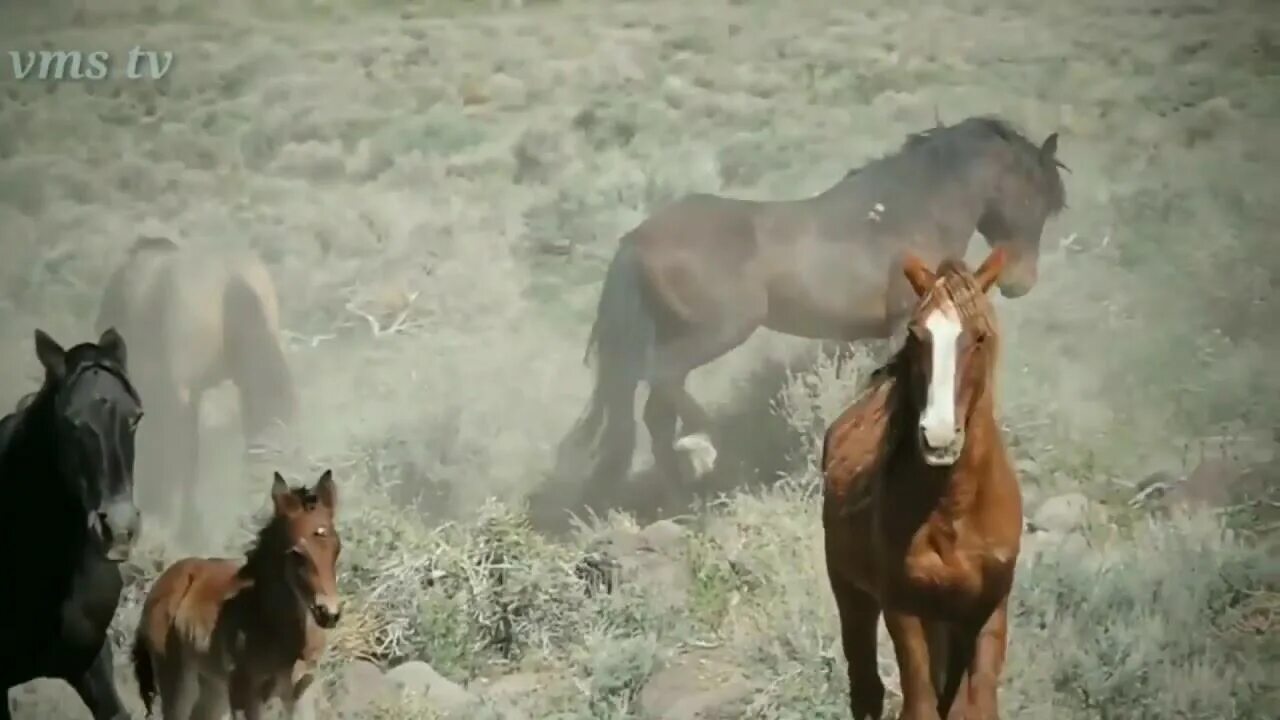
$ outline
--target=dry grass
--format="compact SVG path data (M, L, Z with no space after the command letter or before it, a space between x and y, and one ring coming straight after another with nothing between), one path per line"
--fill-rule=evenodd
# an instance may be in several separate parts
M998 111L1038 136L1060 130L1071 208L1046 231L1041 284L1025 299L997 302L1007 337L1001 403L1031 498L1071 489L1110 499L1155 469L1180 470L1185 445L1225 435L1246 457L1271 453L1280 389L1270 365L1277 352L1273 187L1280 162L1280 26L1266 3L1237 0L1207 8L1192 0L933 2L416 2L293 0L279 3L61 0L0 8L0 48L125 48L138 43L177 54L172 76L163 82L19 83L0 67L0 407L33 386L32 326L65 340L86 336L107 271L138 233L169 233L184 242L257 248L275 272L305 404L295 476L333 465L344 487L345 580L356 614L337 643L341 656L424 657L454 680L537 667L577 681L529 700L535 718L635 717L636 689L689 638L720 646L759 683L746 717L841 718L844 688L833 611L823 584L811 468L812 435L854 391L825 365L809 366L804 342L765 334L695 378L693 391L730 415L734 399L760 397L742 416L733 445L791 449L760 464L791 479L703 509L687 542L694 583L678 614L642 585L586 599L574 566L599 528L554 544L527 528L518 507L549 469L553 446L581 407L589 378L579 361L603 271L617 237L665 199L696 190L767 199L813 193L932 121ZM1005 714L1030 718L1260 718L1275 704L1274 564L1248 526L1225 530L1214 517L1126 518L1117 534L1046 551L1021 573ZM207 550L236 549L242 522L265 501L265 478L243 477L230 392L209 401L208 512L219 532ZM142 575L184 551L156 537ZM789 380L750 375L767 360L793 363ZM137 584L119 615L120 636L136 617Z

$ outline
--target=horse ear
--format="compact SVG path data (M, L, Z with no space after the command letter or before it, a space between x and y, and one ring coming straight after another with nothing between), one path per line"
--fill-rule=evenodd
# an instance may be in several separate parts
M1056 156L1058 145L1058 133L1054 132L1049 135L1043 143L1040 149L1040 155L1042 159L1052 161Z
M903 270L904 274L917 296L924 296L932 287L936 281L936 274L925 265L921 259L909 250L903 258Z
M291 501L293 497L287 482L278 471L273 473L273 480L271 490L271 499L276 512L280 515L292 508Z
M998 279L1007 259L1007 250L1002 246L996 246L975 273L975 279L982 292L986 293Z
M315 488L315 492L321 504L332 511L336 509L337 501L337 492L331 469L326 469L317 482Z
M101 350L106 354L114 361L123 368L127 368L127 348L123 337L118 333L114 327L109 327L102 334L97 343Z
M59 379L65 376L66 368L66 350L42 330L37 328L34 333L36 354L37 358L49 376Z

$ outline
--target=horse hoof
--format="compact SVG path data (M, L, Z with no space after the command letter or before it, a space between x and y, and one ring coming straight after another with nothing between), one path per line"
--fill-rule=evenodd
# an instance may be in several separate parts
M674 449L686 454L692 467L693 474L695 479L700 478L714 468L718 454L708 435L704 433L697 433L680 438L674 445Z

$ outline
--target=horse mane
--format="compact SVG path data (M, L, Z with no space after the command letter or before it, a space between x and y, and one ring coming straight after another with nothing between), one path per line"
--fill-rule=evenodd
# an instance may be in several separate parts
M908 133L898 149L847 171L837 187L857 176L870 175L877 180L904 182L910 168L921 170L924 177L951 177L961 170L971 155L968 151L973 145L990 141L993 137L1009 145L1018 169L1034 182L1047 200L1051 216L1060 213L1066 206L1065 186L1058 171L1059 163L1042 159L1039 146L1030 140L1007 119L993 115L982 115L967 118L951 125L939 125L919 131Z
M290 545L288 534L288 518L273 513L271 518L260 528L245 554L245 561L236 574L243 579L249 579L257 576L261 571L271 572ZM290 488L290 493L301 505L305 513L312 511L319 502L318 495L312 490L304 486Z

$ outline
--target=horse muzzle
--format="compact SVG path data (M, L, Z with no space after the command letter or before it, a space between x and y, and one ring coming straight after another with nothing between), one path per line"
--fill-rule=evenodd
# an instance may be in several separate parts
M321 598L312 603L310 610L313 617L318 626L324 629L331 629L337 625L342 613L341 603L335 599L329 598Z
M947 467L955 464L959 459L965 444L965 432L963 428L958 428L952 436L949 442L940 447L936 447L930 443L925 433L921 432L918 437L918 442L924 462L931 467Z
M1019 267L1011 267L1002 273L998 281L998 286L1002 296L1009 299L1015 299L1027 295L1034 287L1038 278L1038 273L1034 263Z
M140 530L141 520L139 510L130 502L121 501L110 504L103 509L91 512L89 516L89 528L103 549L105 558L109 561L118 563L128 560Z

